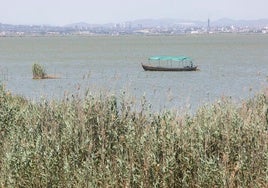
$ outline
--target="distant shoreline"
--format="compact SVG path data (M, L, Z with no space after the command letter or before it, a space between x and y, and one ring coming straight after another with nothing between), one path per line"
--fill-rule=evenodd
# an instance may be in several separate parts
M260 35L267 36L268 34L268 33L193 33L186 33L182 34L120 34L116 35L108 34L71 34L67 35L57 34L52 35L50 34L34 34L36 35L30 34L18 35L14 34L6 35L0 35L0 38L4 38L21 37L94 37L109 36L113 37L124 36L207 36L212 35L210 36L217 35Z
M225 19L213 20L215 21L209 19L205 21L182 20L178 19L149 19L129 21L124 22L120 23L98 24L90 24L81 22L62 26L36 25L20 25L4 24L0 23L0 36L44 36L42 35L48 36L83 35L87 36L104 35L110 35L114 36L121 35L171 35L192 34L223 33L255 33L268 34L268 19L248 20L235 20L224 18Z

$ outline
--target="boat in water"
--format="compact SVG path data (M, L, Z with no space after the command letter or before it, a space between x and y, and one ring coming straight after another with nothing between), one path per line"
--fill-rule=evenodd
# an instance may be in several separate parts
M142 66L145 71L194 71L198 70L196 65L193 65L192 59L188 57L184 56L153 56L148 58L148 64L143 64L142 62Z

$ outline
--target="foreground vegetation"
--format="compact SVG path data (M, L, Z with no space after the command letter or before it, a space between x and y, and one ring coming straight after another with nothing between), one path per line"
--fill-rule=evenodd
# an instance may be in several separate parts
M179 115L169 112L158 114L152 114L145 104L141 103L142 109L138 112L131 109L133 105L123 98L104 96L97 97L86 95L84 99L75 98L59 101L34 103L8 93L0 86L0 187L268 187L268 96L265 92L238 106L228 100L224 99L214 105L201 108L193 115Z

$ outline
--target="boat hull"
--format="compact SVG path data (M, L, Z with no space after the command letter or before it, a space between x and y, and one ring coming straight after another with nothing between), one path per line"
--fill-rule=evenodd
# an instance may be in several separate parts
M197 66L193 66L177 67L168 67L154 66L142 64L143 69L146 71L195 71L197 70Z

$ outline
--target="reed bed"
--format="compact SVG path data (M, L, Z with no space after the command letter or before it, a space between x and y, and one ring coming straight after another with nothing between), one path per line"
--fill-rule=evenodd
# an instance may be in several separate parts
M1 85L0 92L0 187L7 187L268 187L268 94L264 92L249 100L238 105L225 98L212 105L202 107L193 115L180 115L172 112L152 113L146 102L141 101L142 109L138 111L133 109L133 104L124 98L116 98L108 95L92 96L88 93L83 99L75 97L67 98L61 101L45 101L34 103L18 96L14 96L9 93Z
M37 63L34 63L32 66L33 79L45 79L47 75L47 74L44 67L41 65Z
M43 79L57 79L60 77L53 75L48 75L46 72L46 71L45 67L37 63L34 63L32 66L33 79L38 79L36 80Z

